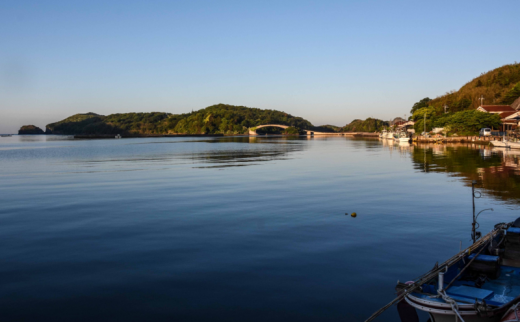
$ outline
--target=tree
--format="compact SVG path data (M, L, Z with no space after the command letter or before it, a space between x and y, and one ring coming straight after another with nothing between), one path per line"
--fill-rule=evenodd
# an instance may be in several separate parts
M423 132L425 128L424 124L425 114L426 116L426 131L431 131L433 127L433 123L436 115L436 111L434 107L424 107L422 108L417 110L413 113L412 118L415 122L414 127L416 133L421 133Z
M450 132L459 134L460 135L473 135L478 133L481 128L491 128L500 129L501 125L501 117L497 114L492 114L475 110L467 110L454 113L443 115L434 121L434 127L449 127Z
M519 82L507 92L503 99L502 103L507 104L512 104L516 99L520 97L520 82Z
M428 107L429 103L431 100L431 99L427 97L415 103L412 108L410 112L413 115L415 111L416 111L422 108L427 107Z

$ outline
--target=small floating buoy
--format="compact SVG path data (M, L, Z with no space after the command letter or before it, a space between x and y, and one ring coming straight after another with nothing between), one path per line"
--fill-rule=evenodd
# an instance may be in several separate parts
M354 211L351 215L351 217L356 217L357 215Z
M345 213L345 215L348 215L348 213Z

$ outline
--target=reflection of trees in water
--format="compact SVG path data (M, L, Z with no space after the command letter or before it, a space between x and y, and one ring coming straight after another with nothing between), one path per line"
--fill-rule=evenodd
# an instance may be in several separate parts
M486 193L505 201L512 202L516 204L520 203L520 169L519 162L520 152L495 149L485 146L476 146L459 144L457 145L431 145L417 146L411 152L415 170L423 172L440 172L463 178L465 185L471 186L471 180L477 180Z
M236 149L228 149L210 150L198 153L190 153L180 158L193 160L193 162L215 164L210 166L202 166L196 168L218 168L257 165L258 163L276 160L285 160L290 159L289 154L297 151L301 151L306 148L305 137L281 137L277 138L269 137L225 137L202 141L212 143L243 143L254 144L242 146Z

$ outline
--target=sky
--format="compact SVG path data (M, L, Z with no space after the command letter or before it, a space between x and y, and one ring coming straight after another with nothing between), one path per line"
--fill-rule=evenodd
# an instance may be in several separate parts
M503 65L520 61L519 23L520 1L325 1L244 0L236 1L152 1L46 1L0 0L0 133L16 133L21 125L33 124L41 127L77 113L93 112L104 115L129 112L159 112L182 113L220 103L279 110L307 119L315 125L330 124L342 126L358 118L374 117L385 120L407 116L413 104L425 97L433 98L458 89L467 82L483 73Z

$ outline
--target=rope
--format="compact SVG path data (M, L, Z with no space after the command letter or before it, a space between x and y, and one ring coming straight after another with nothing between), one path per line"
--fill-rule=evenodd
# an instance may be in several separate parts
M465 255L471 251L476 249L483 245L488 239L492 238L495 233L502 229L502 225L501 227L496 228L480 239L467 249L460 252L446 261L442 264L426 273L407 289L404 290L403 293L371 315L365 322L369 322L373 320L393 305L399 302L404 299L404 297L414 291L423 284L429 281L433 278L437 276L440 271L445 269L446 266L450 267L460 260L460 259L465 257Z
M460 320L460 322L465 322L459 312L459 310L458 303L446 294L444 290L439 290L438 292L445 302L451 306L453 311Z

